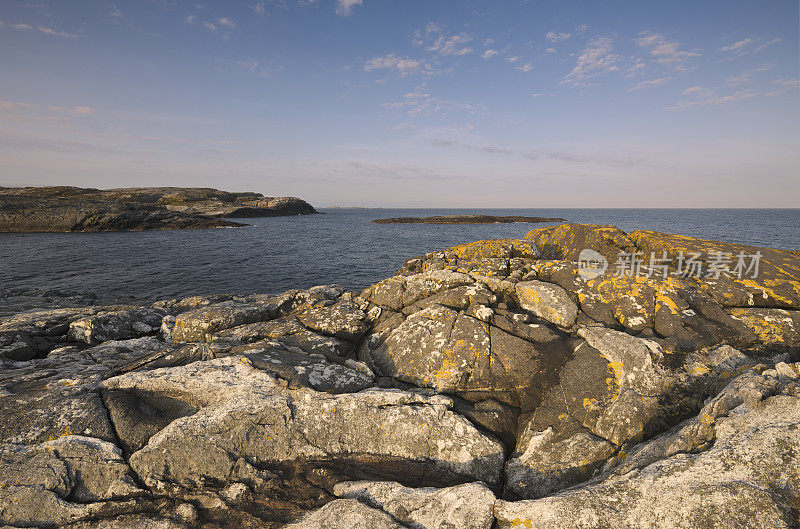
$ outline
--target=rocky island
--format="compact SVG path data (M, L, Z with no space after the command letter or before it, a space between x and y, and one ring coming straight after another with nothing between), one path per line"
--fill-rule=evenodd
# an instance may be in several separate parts
M414 223L437 224L481 224L504 223L535 223L562 222L566 220L562 218L530 217L528 216L506 216L484 215L448 215L444 216L414 217L403 217L380 219L373 220L372 223L381 224L401 224Z
M317 211L307 202L295 197L267 197L257 193L234 193L208 188L122 188L105 190L70 187L27 187L23 188L0 188L0 232L82 232L229 227L238 227L246 224L221 219L313 214Z
M274 294L220 295L109 305L74 296L75 306L50 300L46 310L32 310L30 292L23 311L0 318L0 524L16 527L122 528L459 529L524 528L797 528L800 503L800 257L795 253L644 231L626 233L612 226L565 224L533 230L523 238L479 241L409 259L395 275L356 293L331 285ZM584 274L586 250L608 268L589 278ZM0 299L3 304L26 294L17 292Z

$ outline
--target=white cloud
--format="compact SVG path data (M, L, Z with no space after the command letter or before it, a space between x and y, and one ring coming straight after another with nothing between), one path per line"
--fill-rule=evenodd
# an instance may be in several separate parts
M473 48L466 45L473 40L470 36L462 34L455 34L450 36L440 35L431 45L427 46L427 50L436 52L442 56L446 56L450 55L459 56L465 55L474 52Z
M71 39L78 38L80 35L56 30L45 26L24 24L22 23L8 25L0 21L0 28L7 27L22 31L32 31L55 37Z
M337 0L336 13L341 16L350 16L354 7L363 5L363 0Z
M444 26L434 22L429 22L424 29L415 31L412 35L412 43L417 46L423 46L428 50L436 53L442 56L462 56L474 52L473 48L467 45L475 39L471 36L463 33L449 35L444 33Z
M370 59L365 63L364 68L367 71L382 69L396 70L403 76L419 71L424 66L421 61L407 57L402 57L392 53L387 55Z
M736 42L730 45L719 48L718 51L725 52L739 51L756 41L750 38L747 38Z
M549 47L544 51L547 53L552 54L556 53L556 52L555 48Z
M629 92L636 92L665 84L670 78L657 78L654 79L642 81L632 88L627 91Z
M552 43L556 43L564 41L571 37L571 33L549 31L545 36L546 40Z
M683 69L683 62L688 58L701 56L699 53L692 51L680 50L680 43L668 40L662 35L646 31L639 34L641 36L635 40L638 46L648 49L650 53L658 63L668 65L673 65L678 69Z
M51 106L43 107L27 103L21 102L0 101L0 108L7 111L20 110L34 111L37 112L47 111L60 114L83 115L93 114L93 108L85 106L64 107L58 106Z
M695 86L683 91L682 95L691 97L691 99L681 101L672 106L664 107L665 110L681 110L698 106L713 106L726 104L743 100L754 96L755 94L749 90L743 90L724 96L717 95L713 90Z
M516 56L510 56L512 57L507 57L506 60L507 62L514 63L518 61L520 57Z
M497 51L493 49L489 49L485 51L484 51L482 55L481 56L485 59L489 59L494 56L498 55Z
M576 66L563 78L562 83L577 86L585 85L587 80L602 74L613 71L619 70L617 64L620 58L614 51L612 40L609 38L596 38L589 42L579 57Z
M217 19L218 25L230 28L235 28L236 26L235 22L229 18L225 17L224 17Z
M759 52L783 40L779 38L772 39L757 46L761 39L746 38L720 48L717 51L725 53L728 57L723 61L730 61L749 54Z
M217 28L213 23L209 22L205 22L204 25L209 31L216 32L217 30Z
M782 39L780 38L775 38L761 45L756 47L753 51L754 52L758 52L768 47L778 43L782 41Z
M281 71L283 68L279 66L268 68L260 62L253 60L246 61L235 61L236 66L258 77L266 77L271 74Z
M263 1L258 1L260 2L257 2L251 6L251 10L256 14L260 16L270 14L265 10L265 5Z
M518 70L525 72L529 72L533 69L533 65L530 63L526 63L525 65L514 67Z
M800 79L778 79L771 82L771 84L778 86L779 88L776 90L768 92L764 95L771 97L781 95L791 90L795 89L800 88Z
M196 16L194 15L188 15L185 19L185 21L189 24L194 24L196 20Z

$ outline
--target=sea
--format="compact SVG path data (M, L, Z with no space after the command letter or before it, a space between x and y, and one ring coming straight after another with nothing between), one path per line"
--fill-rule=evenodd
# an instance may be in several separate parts
M276 293L291 289L334 283L357 291L395 273L408 258L475 240L497 238L523 238L527 231L554 223L530 224L524 223L473 225L373 224L369 221L387 217L469 214L514 215L564 218L571 222L616 225L626 232L644 229L743 244L793 250L800 250L800 209L388 209L335 208L319 210L325 214L271 218L235 219L252 225L244 228L93 233L0 234L0 292L21 289L37 289L92 293L102 297L169 298L218 293L240 294Z

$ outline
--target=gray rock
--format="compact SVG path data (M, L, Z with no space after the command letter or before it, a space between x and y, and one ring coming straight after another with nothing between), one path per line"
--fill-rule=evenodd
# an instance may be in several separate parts
M561 370L558 384L546 392L541 404L527 421L521 424L516 450L506 464L506 495L511 498L534 498L541 497L586 480L612 456L624 442L641 440L647 425L658 413L658 398L665 390L665 374L651 359L652 352L647 342L618 331L599 328L586 328L579 332L588 341L577 347L574 355Z
M785 393L747 405L743 404L731 410L728 416L714 421L715 439L713 445L699 453L679 453L623 474L614 474L599 482L565 491L547 498L514 502L498 501L494 507L499 528L523 527L552 528L626 527L633 528L665 527L704 528L791 528L797 525L796 497L800 486L800 462L796 448L800 442L800 399Z
M453 393L475 401L492 399L527 409L538 403L542 389L554 382L556 369L569 353L563 342L549 338L547 343L538 343L522 339L470 316L439 305L432 305L414 313L394 328L386 331L386 336L375 349L370 349L368 341L365 352L370 362L382 373L418 386L433 388L441 392Z
M471 483L442 489L430 488L411 489L396 482L380 482L358 481L338 483L334 488L334 493L339 497L356 499L370 506L388 513L395 519L407 526L416 529L491 529L494 520L493 511L496 496L482 483Z
M91 438L71 435L36 445L0 444L0 472L4 478L0 486L0 522L16 525L58 525L93 517L108 506L108 500L122 500L145 493L133 481L129 468L116 447L109 443ZM124 501L119 506L124 508Z
M356 500L348 499L339 499L331 502L316 511L308 514L299 521L286 525L283 529L406 529L385 512L371 508Z
M516 293L518 302L521 307L544 319L561 327L570 328L575 322L578 310L576 305L569 296L565 290L557 285L535 280L516 283Z
M279 310L286 300L279 298L270 301L254 303L247 303L235 301L229 301L187 312L178 315L172 332L172 338L174 342L208 341L213 333L245 324L269 320L277 317Z
M153 334L160 329L164 313L160 310L148 308L133 308L121 310L106 311L71 322L67 335L70 340L83 342L91 345L111 340L125 340Z
M502 467L503 449L499 442L482 434L463 418L449 411L451 400L444 397L430 397L394 390L367 390L352 394L331 395L310 390L288 390L270 375L257 369L245 357L235 356L175 368L125 374L103 382L108 389L137 390L171 396L200 409L196 414L173 421L130 458L131 465L147 484L161 491L173 483L187 489L197 489L208 479L227 481L239 457L263 466L296 463L330 466L345 474L382 475L414 484L451 484L472 479L496 484Z
M364 335L368 328L365 322L366 315L356 304L346 301L342 301L333 305L322 307L312 307L301 311L296 315L302 325L313 331L353 342L357 341Z

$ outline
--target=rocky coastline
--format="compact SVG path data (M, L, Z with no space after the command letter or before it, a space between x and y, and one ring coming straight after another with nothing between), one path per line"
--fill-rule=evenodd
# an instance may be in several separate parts
M473 215L448 215L444 216L414 217L402 217L379 219L370 222L380 224L416 224L420 223L429 224L482 224L505 223L536 223L565 222L564 218L555 218L520 216Z
M644 231L626 233L612 226L564 224L534 229L523 238L478 241L409 259L395 275L356 293L330 284L277 294L215 295L154 301L104 301L70 292L6 292L0 299L0 527L132 528L446 529L539 528L798 528L800 503L800 257L795 253Z
M313 206L296 197L267 197L257 193L232 193L209 188L123 188L103 190L71 187L27 187L23 188L0 188L0 232L71 232L134 231L158 229L190 229L240 227L247 224L224 220L222 218L247 218L312 214L317 213Z

